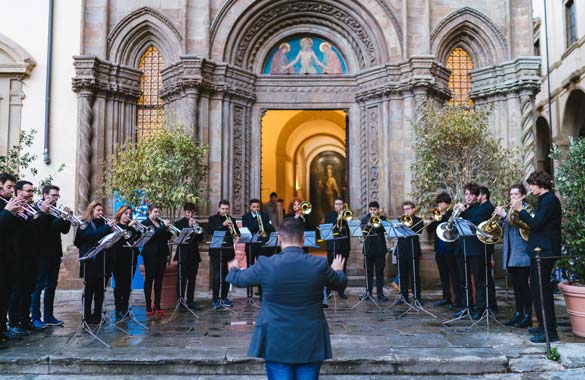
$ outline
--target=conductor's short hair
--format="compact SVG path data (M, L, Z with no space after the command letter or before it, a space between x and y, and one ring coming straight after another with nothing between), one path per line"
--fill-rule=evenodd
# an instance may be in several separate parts
M279 235L284 243L302 243L304 232L304 225L302 221L297 218L293 218L289 217L284 219L283 223L280 227L279 231Z

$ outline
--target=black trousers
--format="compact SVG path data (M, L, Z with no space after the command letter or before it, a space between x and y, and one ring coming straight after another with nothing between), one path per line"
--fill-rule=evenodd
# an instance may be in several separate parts
M162 283L167 263L167 258L162 256L147 256L143 257L144 261L145 271L144 290L146 307L147 311L151 310L153 305L151 296L153 287L154 287L154 306L156 309L160 309L160 304L162 289Z
M0 332L3 332L7 330L7 317L8 305L10 294L10 286L11 280L9 277L9 265L4 252L0 252Z
M376 286L378 295L382 295L383 293L384 270L385 264L385 254L378 254L374 255L365 257L366 263L366 274L367 286L370 293L372 293L373 287L373 278L375 273L376 279Z
M105 287L106 278L101 277L85 278L84 291L84 311L83 318L86 320L92 320L95 322L99 321L101 317L104 299ZM92 302L94 307L92 312Z
M127 257L116 257L112 270L115 283L114 294L115 308L116 310L124 313L128 310L131 291L131 285L136 266L136 259L132 263L132 254L128 253Z
M228 261L232 260L234 256L234 251L229 252L226 250L224 250L223 255L218 253L210 255L212 270L212 296L214 301L220 298L225 300L227 297L229 289L229 283L225 279L228 273L227 265Z
M532 300L529 282L530 272L530 267L508 267L508 272L512 281L514 293L516 310L515 311L521 314L531 314L532 310Z
M398 261L400 281L400 290L404 298L407 300L409 299L409 284L412 284L412 288L413 292L415 298L420 300L421 296L421 287L419 271L420 257L415 257L413 262L412 255L402 255Z
M556 317L554 308L553 289L550 279L555 263L556 259L541 259L541 271L543 295L543 299L541 301L540 292L540 282L538 276L538 270L536 260L537 259L531 258L530 275L530 286L536 314L538 321L542 327L543 323L542 308L544 307L548 331L551 332L556 332Z
M453 288L456 289L457 287L457 266L454 254L452 253L444 253L440 254L435 254L435 260L438 268L442 290L442 298L450 303L451 303L451 283L453 284Z
M37 261L36 257L30 257L26 256L9 259L10 280L10 291L8 307L9 323L10 327L14 327L21 326L30 322L29 314L32 297L36 282L37 272Z
M196 281L199 265L199 261L196 261L191 254L185 254L181 253L180 262L180 276L177 277L176 287L177 297L182 296L188 304L194 302L194 296Z

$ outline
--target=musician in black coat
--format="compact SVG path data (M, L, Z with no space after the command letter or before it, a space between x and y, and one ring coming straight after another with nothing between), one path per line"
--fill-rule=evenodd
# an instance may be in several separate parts
M53 312L54 308L54 300L63 252L61 240L61 234L66 234L70 231L71 223L59 217L49 214L48 216L48 228L41 229L39 232L40 253L37 259L37 267L38 271L35 288L32 294L32 299L30 312L33 325L43 327L46 325L62 325L63 322L55 317ZM54 207L60 196L60 188L54 185L46 185L42 190L43 200L48 200ZM44 290L43 305L43 318L41 322L40 301L40 295ZM65 208L64 211L70 212L70 209Z
M240 234L236 221L233 217L229 216L230 204L228 200L221 200L218 206L218 210L217 214L210 216L208 226L208 234L212 237L215 231L227 231L223 241L223 245L221 249L210 249L209 253L211 261L212 272L212 293L213 299L212 306L215 310L224 307L233 307L232 302L227 298L229 285L225 280L228 272L227 267L227 263L235 257L234 241L232 234L239 236Z
M379 202L373 201L368 204L369 210L369 214L363 217L361 223L363 229L370 232L365 233L364 249L366 272L367 290L370 296L372 295L373 278L375 273L376 279L377 297L379 301L386 301L387 299L383 293L385 258L387 251L385 231L381 224L377 227L371 226L370 221L371 217L377 217L381 220L387 220L385 216L380 215ZM364 294L362 300L368 295Z
M437 226L441 223L446 222L450 219L452 212L450 208L452 201L449 193L439 193L435 201L437 208L441 214L441 219L438 221L434 221L427 227L427 231L434 236L434 241L435 259L439 273L442 290L442 299L434 303L433 306L452 305L451 283L453 285L453 289L457 289L457 268L454 253L454 243L444 241L438 238L436 231Z
M139 222L131 219L133 211L129 206L125 205L119 208L114 216L114 220L118 227L126 231L130 231L128 239L122 238L115 243L110 249L108 254L111 258L112 266L112 272L115 284L114 292L115 310L116 319L121 320L128 313L130 294L131 296L131 284L135 271L139 252L138 248L130 247L127 245L137 239L142 235L134 229L131 225Z
M147 213L148 217L142 224L147 227L152 226L154 229L154 234L150 240L144 245L141 252L144 262L145 271L144 290L147 315L152 316L155 309L158 315L165 314L160 305L163 278L170 254L168 243L172 236L171 232L169 232L168 225L159 219L160 213L160 207L154 204L148 206ZM151 296L153 290L154 286L154 305Z
M194 233L191 237L187 244L178 245L174 257L174 261L180 262L180 276L177 277L177 296L183 296L188 307L195 310L200 310L194 301L194 296L196 281L199 265L201 259L198 244L203 241L203 233ZM195 219L195 213L196 209L195 204L188 202L183 205L184 216L173 224L177 229L181 230L185 228L201 228Z
M343 272L346 273L347 264L350 250L350 233L348 223L341 215L344 208L344 203L342 199L335 199L334 204L334 210L326 214L324 220L325 224L334 224L334 233L335 240L329 240L326 242L327 248L327 257L328 263L330 266L337 254L340 255L345 259L344 263ZM341 298L347 298L343 289L338 293Z
M464 264L464 253L467 257L467 262L474 276L476 295L476 303L475 308L472 314L472 318L479 319L486 307L485 276L485 246L475 235L469 236L461 237L456 241L455 248L458 271L458 288L457 305L463 307L471 305L465 305L466 300L465 295L465 272L467 269ZM465 219L477 226L482 222L490 218L493 209L486 207L482 207L478 202L478 198L480 193L479 186L470 182L465 187L464 195L466 204L459 204L454 207L454 210L459 210L461 218ZM470 289L469 285L469 298L471 302ZM468 285L471 283L468 276Z
M486 263L488 268L487 273L488 292L489 308L496 312L498 311L495 290L495 283L493 275L493 267L492 263L494 251L494 244L483 244L485 249L485 253L487 253L487 259ZM478 200L481 208L481 212L492 216L496 208L490 200L491 194L488 188L484 186L480 186L480 195Z
M410 201L406 201L402 203L403 215L412 218L411 224L406 225L409 229L418 234L414 236L398 238L395 253L398 259L400 282L400 291L405 300L408 301L409 297L408 291L409 287L409 283L413 285L412 287L415 299L421 302L421 287L419 271L421 251L418 233L424 228L424 221L415 215L416 207L414 203ZM404 302L399 299L398 304Z
M550 281L551 275L555 265L556 257L561 256L561 205L559 200L552 191L552 180L549 174L543 171L538 171L530 174L527 180L531 192L538 197L538 203L533 217L523 208L521 200L514 201L511 206L512 210L519 211L519 216L530 228L528 243L528 251L532 256L530 264L530 287L536 313L540 326L532 331L536 335L530 339L535 343L542 343L547 341L544 333L542 309L544 308L548 333L551 341L558 341L553 294L553 287ZM540 285L537 263L535 257L535 248L541 248L541 268L540 272L542 280ZM543 294L542 300L539 293L541 286Z
M9 238L9 252L8 259L11 277L12 275L9 306L9 324L13 332L18 332L22 329L30 330L35 329L29 318L31 301L37 274L37 261L40 250L40 231L49 228L49 219L47 214L49 203L44 201L41 210L36 209L37 213L35 217L30 216L25 220L21 218L16 218L14 231ZM34 188L31 182L25 181L18 181L15 186L16 196L23 199L23 203L27 203L29 207L34 209L32 202Z
M81 261L80 266L80 277L84 278L84 288L83 292L84 306L83 319L91 324L95 324L99 323L101 319L104 297L105 285L111 272L110 259L106 251L102 251L96 257ZM99 202L94 201L87 206L83 220L86 222L87 226L83 229L77 229L74 245L79 248L79 257L83 257L96 247L101 239L112 232L115 221L111 219L107 224L103 218L103 205ZM94 306L92 312L92 302Z
M22 211L20 205L20 199L13 197L14 187L17 181L13 175L6 173L0 173L0 195L5 201L0 200L0 348L7 348L7 341L10 337L7 330L7 317L8 304L10 293L10 277L8 242L9 237L12 235L15 222L18 217L17 214Z

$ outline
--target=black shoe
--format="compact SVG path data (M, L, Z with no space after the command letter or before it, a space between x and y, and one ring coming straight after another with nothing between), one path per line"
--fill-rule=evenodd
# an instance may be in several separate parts
M388 301L388 299L385 295L381 294L380 293L377 297L377 300L380 302L384 302Z
M372 296L371 293L367 294L369 293L364 293L360 296L359 300L360 298L360 302L361 301L368 299L368 294L371 297Z
M420 306L424 306L424 304L421 298L419 297L414 299L416 300L414 301L417 301Z
M536 335L530 338L530 342L535 343L546 343L546 336L543 332L543 334ZM555 342L559 341L559 337L556 331L549 333L549 341L551 342Z
M439 307L447 305L449 302L448 300L444 299L437 301L432 304L433 307Z
M196 311L200 311L202 309L194 302L189 302L188 304L187 302L187 307L192 310Z
M122 320L125 314L123 311L119 310L118 309L115 313L115 317L116 321L118 321Z
M519 320L515 325L514 323L514 327L521 328L525 328L531 326L532 322L532 317L530 313L526 313L523 318Z
M521 320L521 313L518 311L516 311L513 315L511 319L503 323L507 326L512 326L516 324L517 322Z
M457 311L452 314L452 317L457 318L459 318L465 315L468 311L469 310L464 308Z
M339 297L343 299L347 299L348 298L346 294L343 292L338 292Z
M532 335L539 335L544 334L544 329L540 326L536 327L532 327L528 328L528 333Z

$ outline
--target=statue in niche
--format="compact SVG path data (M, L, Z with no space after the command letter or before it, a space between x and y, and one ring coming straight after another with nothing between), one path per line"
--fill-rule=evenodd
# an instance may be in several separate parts
M306 37L301 39L301 49L295 59L287 65L282 68L284 69L288 69L293 67L297 62L301 61L301 67L298 74L316 74L317 70L316 66L326 69L326 66L320 62L312 48L313 44L313 39Z
M290 44L286 43L281 43L277 51L274 55L272 59L270 70L270 74L295 74L294 68L289 65L287 54L289 53L291 49Z
M333 168L331 164L327 164L326 169L326 174L325 179L323 183L322 189L324 198L324 202L323 209L329 210L333 209L335 199L340 197L340 191L336 179L333 175Z
M341 63L337 55L331 48L331 44L327 42L320 43L319 49L323 54L323 64L324 68L323 73L326 74L342 74L343 72Z

